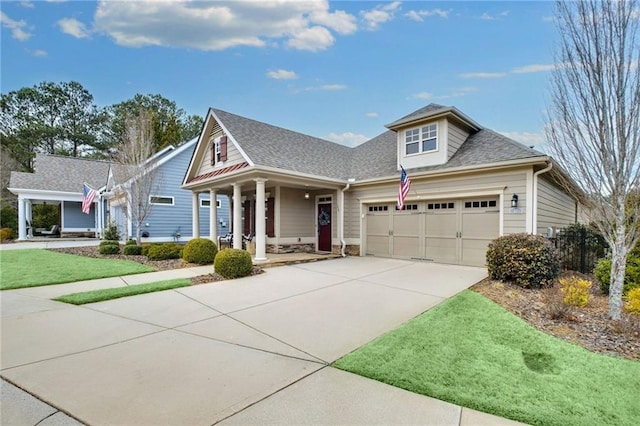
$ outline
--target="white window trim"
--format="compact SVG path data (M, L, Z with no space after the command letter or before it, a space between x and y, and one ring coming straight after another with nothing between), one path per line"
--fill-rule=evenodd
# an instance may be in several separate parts
M214 140L214 165L222 164L224 162L220 160L221 152L221 137L219 137Z
M175 198L172 196L153 195L149 195L149 204L154 205L170 206L174 206L175 204ZM171 203L164 203L152 202L153 197L154 198L164 198L171 199Z
M403 145L404 149L404 156L407 157L423 154L436 152L439 151L440 144L439 141L439 135L440 131L439 126L437 122L425 124L407 129L404 132L404 141ZM423 151L423 144L426 139L423 136L423 128L432 126L435 126L435 130L436 134L435 138L436 144L435 148L433 150ZM418 143L418 152L409 154L407 152L407 145L409 145L407 142L407 133L418 129L419 133L419 137L417 142L411 142L411 144Z
M200 207L204 208L208 208L210 207L210 203L207 205L205 205L205 202L210 202L210 200L208 199L201 199L200 202ZM216 200L216 206L218 209L221 208L221 204L220 200Z

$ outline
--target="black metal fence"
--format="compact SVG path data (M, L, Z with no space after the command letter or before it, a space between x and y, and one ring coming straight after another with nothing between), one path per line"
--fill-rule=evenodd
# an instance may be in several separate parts
M602 236L585 226L581 225L573 225L560 230L559 229L555 237L555 244L561 259L562 269L569 270L578 271L585 274L592 273L594 267L598 260L606 256L608 249L608 245Z

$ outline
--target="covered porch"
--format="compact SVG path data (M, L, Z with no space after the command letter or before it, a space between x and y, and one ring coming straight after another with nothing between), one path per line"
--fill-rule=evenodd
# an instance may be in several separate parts
M230 235L226 236L217 235L215 225L218 220L215 209L210 210L210 235L205 236L218 243L220 237L229 237L232 248L243 249L243 241L250 240L255 249L254 263L271 263L273 257L287 253L304 253L344 255L344 191L349 187L339 182L318 179L302 176L294 176L250 170L219 177L213 180L189 183L193 196L193 206L197 205L200 193L207 192L211 200L218 195L227 195L231 201L231 212ZM194 236L200 236L198 225L200 221L198 209L192 208Z

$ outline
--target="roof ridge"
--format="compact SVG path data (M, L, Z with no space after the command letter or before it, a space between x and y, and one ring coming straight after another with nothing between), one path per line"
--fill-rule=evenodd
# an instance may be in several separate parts
M41 156L58 158L65 159L79 160L86 161L105 163L110 164L114 162L112 161L99 159L95 159L84 157L79 157L69 156L57 154L41 153L37 153L36 156Z

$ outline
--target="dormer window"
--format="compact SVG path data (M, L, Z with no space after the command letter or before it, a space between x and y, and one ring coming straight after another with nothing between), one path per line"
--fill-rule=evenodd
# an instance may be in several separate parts
M405 131L405 151L406 155L409 155L428 152L436 151L438 147L437 140L437 123L427 125Z

